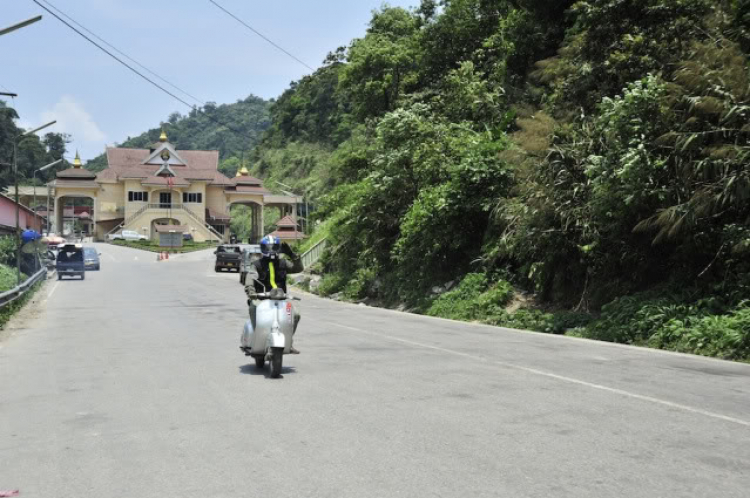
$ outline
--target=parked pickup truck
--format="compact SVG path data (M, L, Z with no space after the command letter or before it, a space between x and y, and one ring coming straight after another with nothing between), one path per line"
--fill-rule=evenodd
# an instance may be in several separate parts
M240 245L231 245L227 244L225 245L220 245L214 253L216 256L215 267L215 271L219 272L223 269L240 271L242 252Z
M56 269L59 281L65 276L79 276L83 281L85 278L85 271L83 245L79 244L66 244L61 246L56 259Z

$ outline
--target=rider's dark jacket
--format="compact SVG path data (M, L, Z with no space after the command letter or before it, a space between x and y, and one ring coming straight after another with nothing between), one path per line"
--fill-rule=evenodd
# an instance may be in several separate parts
M299 273L303 271L304 267L299 257L291 260L283 258L272 259L267 257L263 257L253 262L253 266L258 275L252 277L255 293L266 292L276 287L281 288L286 294L287 290L286 281L287 274Z

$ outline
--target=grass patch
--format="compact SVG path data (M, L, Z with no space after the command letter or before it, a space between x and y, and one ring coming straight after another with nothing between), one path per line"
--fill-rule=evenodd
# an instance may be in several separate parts
M501 280L494 282L490 282L486 275L481 273L471 273L466 275L457 287L439 296L426 311L426 315L468 321L485 321L491 316L500 314L513 297L513 288L508 282Z
M321 241L329 236L330 230L336 220L333 218L329 218L316 226L310 237L303 242L299 244L296 250L300 255L309 250Z
M111 243L118 246L133 248L156 253L161 252L167 252L172 254L179 253L188 253L213 248L218 246L218 244L214 242L184 242L183 247L175 248L165 248L158 245L158 243L149 240L145 241L134 241L116 240Z
M12 267L2 264L0 264L0 292L4 292L15 288L18 284L16 268ZM21 276L22 281L25 281L27 277L24 273Z
M42 285L42 281L31 287L24 296L9 304L3 308L0 308L0 328L3 328L13 315L25 305ZM4 292L12 289L17 286L17 276L15 268L6 265L0 264L0 292ZM21 274L22 282L29 278L24 274Z

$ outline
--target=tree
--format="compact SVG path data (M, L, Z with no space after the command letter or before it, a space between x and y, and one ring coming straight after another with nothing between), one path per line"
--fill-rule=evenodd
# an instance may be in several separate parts
M354 111L360 120L380 116L396 108L402 94L412 89L417 82L418 53L416 49L416 38L419 17L401 8L386 8L381 11L375 12L367 34L364 38L352 41L347 53L347 63L341 75L339 89L351 98Z

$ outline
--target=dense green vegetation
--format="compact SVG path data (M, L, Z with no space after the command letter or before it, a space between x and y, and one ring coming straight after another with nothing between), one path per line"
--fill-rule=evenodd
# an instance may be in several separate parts
M413 10L385 7L375 12L365 36L332 53L321 70L293 85L271 108L272 124L253 154L254 172L314 193L318 219L336 220L323 225L330 241L320 292L389 305L401 304L429 314L740 359L750 358L749 286L750 200L750 74L750 3L746 0L601 0L596 2L509 0L424 0ZM446 293L432 291L448 282L459 283ZM520 290L534 297L514 307Z
M71 166L63 157L66 152L66 147L70 140L66 134L48 133L41 137L34 135L18 138L26 131L16 126L14 122L19 117L15 110L7 105L4 101L0 100L0 162L12 165L13 157L13 140L18 139L18 154L17 161L19 176L19 184L26 185L31 185L35 179L37 185L42 185L54 178L55 171L60 171ZM0 169L0 191L11 185L14 181L12 168L3 165ZM35 170L61 158L63 158L63 163L49 170L34 175Z
M240 167L243 155L254 147L270 124L269 111L269 103L255 96L251 96L232 104L217 105L209 102L199 109L192 110L186 117L174 112L164 124L170 142L180 149L215 150L220 151L220 170L229 176L234 176ZM156 127L136 137L129 138L118 146L133 148L148 148L158 141L162 127ZM100 171L106 168L106 158L103 154L87 162L86 167L93 171Z

